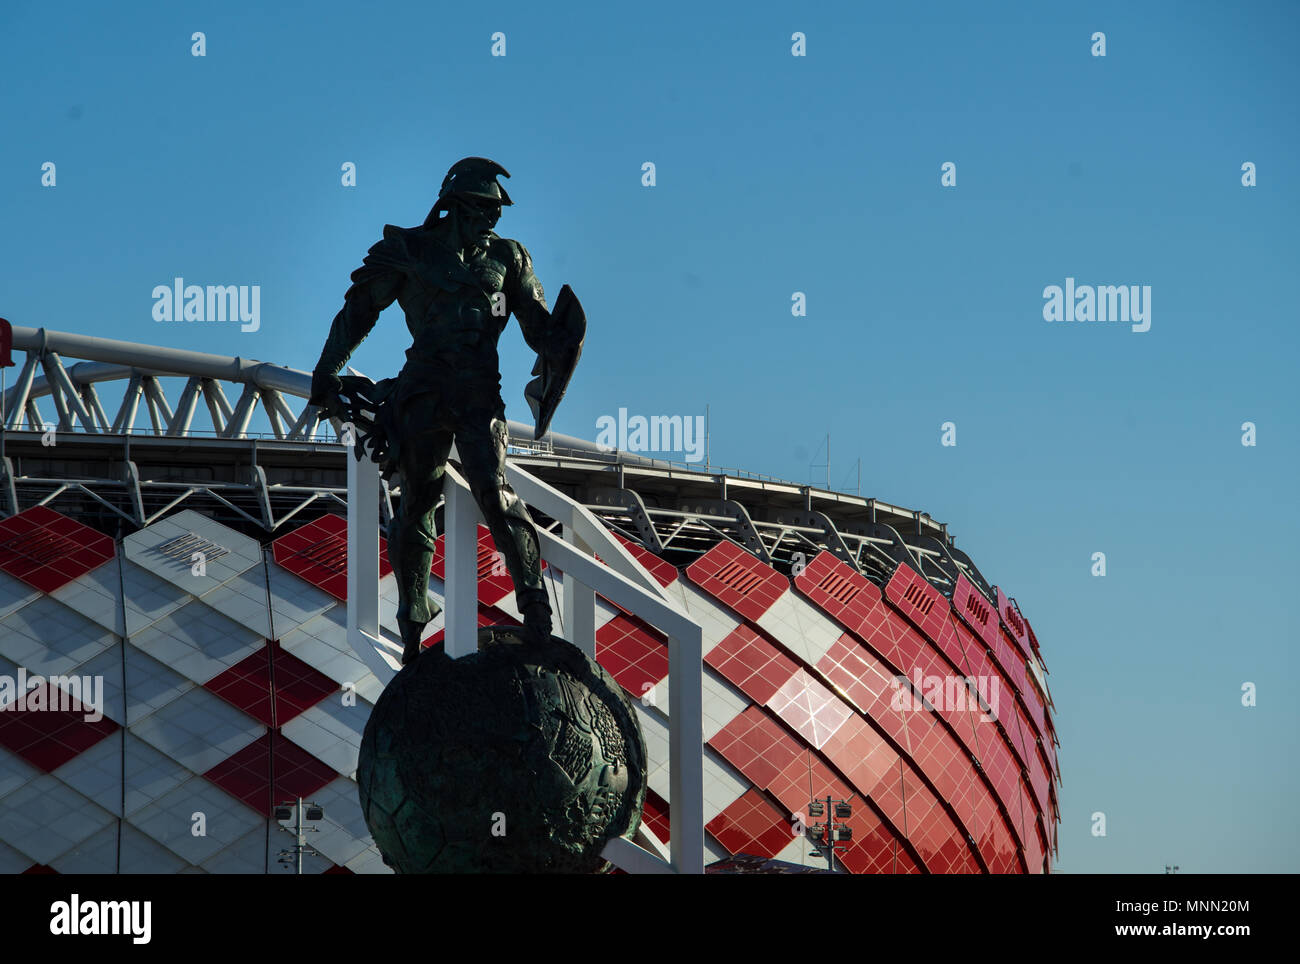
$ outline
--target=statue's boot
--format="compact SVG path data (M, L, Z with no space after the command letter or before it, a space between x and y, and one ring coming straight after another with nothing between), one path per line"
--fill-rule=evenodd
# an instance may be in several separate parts
M426 623L398 617L397 623L403 644L402 666L413 662L421 653L421 638Z
M423 619L414 619L401 615L404 611L409 612L416 609L414 605L407 609L399 605L396 621L404 647L402 665L406 665L416 659L422 653L420 644L423 631L428 622L436 618L443 610L441 605L426 596L423 611L418 614L428 616Z
M555 640L552 635L552 611L544 597L527 602L521 610L524 617L524 636L527 641L557 659L559 664L575 676L581 678L588 672L587 661L582 651L573 645L566 645Z
M543 599L537 599L527 603L521 610L524 618L525 635L533 642L539 645L549 643L552 633L552 612L547 601Z

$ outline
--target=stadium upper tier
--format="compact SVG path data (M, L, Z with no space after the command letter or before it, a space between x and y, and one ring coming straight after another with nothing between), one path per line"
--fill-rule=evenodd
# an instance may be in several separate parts
M129 446L135 466L154 465L165 475L168 464L212 465L215 477L231 460L212 456L233 449L220 440L245 443L232 448L255 454L256 479L214 478L215 484L246 483L258 488L266 471L275 479L256 492L255 510L288 490L319 480L280 478L313 450L330 456L321 465L335 463L341 426L333 420L322 434L320 412L304 402L310 391L310 374L272 363L13 325L13 348L27 352L25 361L3 395L4 425L9 432L48 432L101 436L105 450ZM734 469L699 468L604 448L588 440L551 432L538 443L529 425L510 420L511 451L520 464L547 469L548 476L592 487L592 473L608 475L609 485L594 487L592 508L612 523L618 521L655 549L690 553L724 532L767 562L789 563L796 553L828 549L868 574L906 559L927 579L950 590L961 572L989 595L991 588L965 554L956 549L945 528L923 512ZM108 385L118 394L110 419L102 399ZM270 432L253 431L259 406ZM267 511L258 517L271 528L279 515ZM182 378L173 405L166 389ZM155 488L162 476L156 472L146 475ZM341 494L342 478L327 490ZM234 404L226 387L239 387ZM762 503L753 513L742 505ZM287 399L300 400L296 412Z

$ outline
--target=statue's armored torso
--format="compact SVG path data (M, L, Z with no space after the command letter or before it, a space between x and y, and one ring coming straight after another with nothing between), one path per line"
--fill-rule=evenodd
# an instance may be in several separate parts
M509 310L524 307L524 302L544 304L541 288L532 274L530 260L519 243L491 235L485 248L471 248L464 258L441 237L442 232L430 226L405 229L387 226L382 241L371 249L359 274L371 270L400 271L404 278L396 294L414 342L407 358L420 367L438 366L457 381L499 378L498 340L506 324Z

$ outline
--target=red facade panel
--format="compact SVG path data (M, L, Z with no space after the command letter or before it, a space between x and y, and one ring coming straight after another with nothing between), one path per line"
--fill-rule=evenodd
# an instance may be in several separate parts
M768 801L762 793L752 787L706 824L706 830L731 854L747 854L770 858L780 853L792 840L792 827L784 813Z
M932 713L922 708L908 695L900 695L900 684L875 657L846 634L832 646L818 668L892 739L904 748L910 758L938 788L943 798L963 801L955 809L982 844L984 837L972 828L987 825L988 806L1001 813L975 769L968 748L962 747ZM1010 822L1016 841L1022 836L1018 798L1014 792L1019 770L1009 751L1001 747L999 780L990 780ZM936 768L936 743L942 745L943 762ZM1007 829L1004 822L1002 830L992 829L985 832L998 839ZM962 787L972 788L964 797Z
M280 566L342 601L347 600L347 522L342 516L332 514L324 516L273 541L272 546L273 558ZM381 578L391 573L392 568L388 560L387 539L379 537L379 565Z
M503 554L499 552L486 526L477 524L476 566L479 603L486 606L494 606L514 591L513 582L507 572ZM431 565L431 572L437 578L445 581L445 535L439 535L435 541L435 549ZM541 567L546 568L544 560Z
M1013 640L1025 658L1030 658L1032 650L1027 624L1019 612L1018 608L1000 587L997 587L997 608L1003 628Z
M853 828L853 839L842 853L837 853L837 860L853 874L922 873L920 869L907 850L901 846L889 828L868 808L859 805L854 807L854 814L849 823Z
M998 615L992 603L962 574L958 579L953 592L952 603L952 612L988 647L995 646L998 638Z
M666 587L678 578L679 573L676 567L647 549L627 539L616 533L611 533L662 586Z
M746 623L742 623L705 656L705 663L714 669L756 703L766 705L797 671L798 663L770 643Z
M894 828L911 827L904 833L914 845L918 839L931 845L931 852L942 864L977 872L981 869L972 854L966 836L925 785L865 720L854 714L826 744L825 754L852 782L851 788L832 772L816 753L802 747L758 707L751 706L708 742L754 784L774 795L790 812L802 812L811 797L829 795L837 799L847 799L854 790L871 801ZM919 808L915 813L904 805L903 776L910 776ZM937 806L921 806L927 800ZM963 850L966 856L953 856Z
M636 617L620 613L596 630L596 659L636 700L644 696L647 686L652 686L667 677L669 668L667 643L663 635Z
M271 643L259 652L252 654L204 684L205 688L268 726L282 726L339 689L338 684L295 656L280 649L278 643Z
M934 794L917 776L904 768L902 775L906 806L906 836L931 873L978 873L982 870L971 852L971 844L955 825Z
M87 722L85 717L93 711L60 689L44 682L20 696L21 703L8 705L0 715L0 745L11 751L45 772L51 772L119 729L119 725L105 715L97 721Z
M889 719L879 694L892 673L924 677L952 673L951 661L965 676L984 677L985 693L995 677L999 681L1002 719L996 726L974 700L966 710L944 706L938 710L979 761L1001 804L1003 827L1009 822L1015 840L1032 847L1039 814L1054 814L1046 776L1046 762L1035 747L1025 744L1021 730L1031 730L1027 718L1022 725L1013 682L986 654L986 643L963 622L947 619L942 626L929 619L940 603L925 607L926 593L914 590L908 600L911 578L905 574L893 594L913 609L913 618L937 631L936 647L927 646L916 631L888 607L870 604L869 582L828 553L822 553L795 579L795 586L866 644L865 658L846 657L843 637L818 667L878 723ZM981 853L993 855L988 863L1005 866L1006 843L998 840L1000 830L985 830L989 848L981 837ZM988 820L972 814L986 812L984 802L972 798L970 819L988 829ZM1026 851L1025 862L1036 869L1033 852ZM874 675L866 662L881 657ZM937 648L947 659L938 659ZM982 615L976 608L971 617ZM1031 785L1035 800L1030 803Z
M769 708L780 716L787 725L796 732L810 745L819 750L823 749L827 742L851 717L856 718L854 712L828 689L801 668L768 701Z
M937 641L947 620L949 605L944 596L910 567L900 563L884 590L884 596L890 604L921 630L927 638Z
M756 787L771 791L778 778L791 763L805 760L807 752L758 706L750 706L734 718L707 742L711 746ZM793 810L802 810L802 805L795 799Z
M724 540L716 545L689 566L686 572L691 581L747 620L757 623L771 606L790 587L786 577L733 543Z
M643 810L642 821L655 835L660 842L668 843L670 839L670 804L653 791L647 788L646 800Z
M300 797L308 798L340 775L336 771L278 733L270 732L203 774L206 778L262 815L271 817L276 803Z
M797 589L847 628L860 635L868 628L882 597L879 589L864 576L856 572L829 552L825 551L816 556L795 578L794 584Z
M772 710L809 745L821 751L850 781L857 790L881 804L883 811L893 820L902 820L902 810L891 811L880 801L899 799L894 792L900 758L896 750L824 685L749 627L741 626L709 654L708 661L751 698ZM928 779L938 774L954 798L956 812L975 837L975 828L984 826L985 815L976 811L981 801L995 808L968 755L928 714L911 714L915 725L924 726L927 758L903 760L903 765L920 767ZM895 682L877 673L879 688L861 709L883 716L887 733L903 746L908 746L904 716L891 705ZM1000 845L1011 844L1006 826L986 830ZM849 683L861 697L866 693L856 678ZM935 764L928 754L944 753L943 763ZM831 652L846 657L840 640ZM843 664L831 663L844 676ZM930 750L929 743L941 744Z
M115 545L111 538L49 508L38 505L0 521L0 570L43 592L49 593L91 571L115 556Z

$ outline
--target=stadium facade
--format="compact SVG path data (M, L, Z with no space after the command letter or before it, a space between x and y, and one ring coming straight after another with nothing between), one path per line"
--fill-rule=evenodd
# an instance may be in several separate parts
M362 819L355 780L360 734L383 685L348 641L347 448L305 403L310 376L272 364L14 327L0 470L0 873L281 873L277 855L292 843L274 816L277 804L302 797L323 807L306 872L387 873ZM592 514L702 630L703 815L706 862L761 858L824 868L796 827L819 797L852 802L838 868L853 873L1048 873L1057 845L1059 768L1046 671L1035 632L1013 597L987 581L942 525L920 511L744 473L692 470L553 435L537 444L526 426L511 422L511 463ZM664 633L623 607L597 599L595 655L635 701L652 763L646 825L661 842L668 838L671 807L668 651ZM479 527L478 623L518 623L509 578ZM396 605L393 576L380 558L380 624L391 628ZM565 585L554 563L546 571L558 614ZM442 551L434 561L431 593L444 594ZM381 530L401 492L382 489ZM534 502L531 509L544 531L558 523ZM427 645L442 645L442 627L434 622Z

